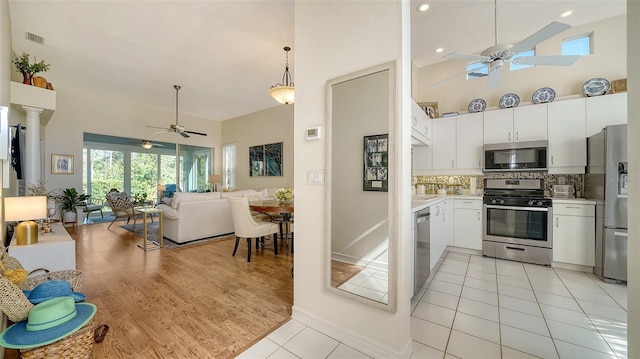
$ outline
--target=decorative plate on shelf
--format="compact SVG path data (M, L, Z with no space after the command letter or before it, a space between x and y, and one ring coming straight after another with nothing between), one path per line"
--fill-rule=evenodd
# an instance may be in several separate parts
M544 88L540 88L533 93L532 97L532 101L534 104L549 103L553 101L555 99L556 95L555 91L552 88L548 87L542 87Z
M610 82L603 78L593 78L586 81L582 86L582 91L584 95L591 96L596 96L603 95L609 90L610 86Z
M480 98L476 98L469 103L468 107L468 111L471 113L483 112L486 108L486 101Z
M499 103L499 107L502 109L517 107L520 103L520 99L518 95L514 93L507 93L500 98Z

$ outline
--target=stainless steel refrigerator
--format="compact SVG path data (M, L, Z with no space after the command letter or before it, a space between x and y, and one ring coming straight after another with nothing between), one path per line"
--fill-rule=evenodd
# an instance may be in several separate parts
M627 247L628 237L627 233L628 223L627 218L628 210L627 187L628 189L627 174L628 167L627 158L627 125L615 125L606 127L599 133L587 138L588 163L585 176L585 198L596 200L596 254L594 272L600 279L606 282L618 282L627 281Z

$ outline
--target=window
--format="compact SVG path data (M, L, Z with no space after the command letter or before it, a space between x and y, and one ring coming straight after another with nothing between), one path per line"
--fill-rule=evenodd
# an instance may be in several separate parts
M488 66L485 66L473 72L467 74L467 80L488 76ZM475 62L467 65L467 71L470 71L483 65L482 64L477 62Z
M228 189L236 187L236 144L230 144L228 145L224 145L222 149L223 151L223 188Z
M592 43L592 39L593 33L586 35L582 35L578 37L569 38L562 41L562 55L578 55L583 56L588 55L593 53Z
M535 56L535 51L536 50L532 49L530 50L521 52L512 56L512 61L516 59L517 58L524 56ZM522 65L511 62L510 65L510 71L513 71L531 67L533 67L533 65Z

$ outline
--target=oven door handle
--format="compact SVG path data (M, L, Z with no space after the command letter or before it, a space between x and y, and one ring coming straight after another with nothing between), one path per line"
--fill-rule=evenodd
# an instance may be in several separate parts
M487 210L488 209L495 209L512 210L529 211L533 211L548 212L550 208L544 207L545 208L535 207L526 207L510 206L490 205L486 205Z

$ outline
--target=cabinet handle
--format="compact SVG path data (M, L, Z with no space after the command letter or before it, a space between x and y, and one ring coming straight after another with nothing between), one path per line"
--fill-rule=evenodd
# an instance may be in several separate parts
M559 224L559 217L556 217L556 228L558 228Z
M442 222L445 222L446 218L446 214L443 212L442 218Z
M473 202L471 201L462 201L462 203L472 204L471 203Z
M477 218L479 222L481 220L480 215L480 211L477 211Z
M425 133L428 137L429 136L429 132L428 127L425 126Z
M580 207L578 206L565 206L565 208L574 209L580 209Z
M508 132L508 142L511 142L511 132Z
M519 131L516 131L516 141L519 141Z
M482 167L481 162L481 158L478 158L478 167L481 168Z
M456 167L454 165L454 160L451 160L451 168L452 168Z
M554 157L552 154L551 159L551 165L555 164L554 163Z

